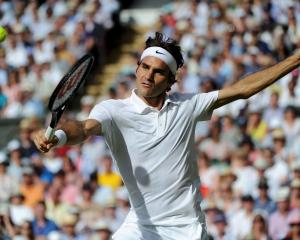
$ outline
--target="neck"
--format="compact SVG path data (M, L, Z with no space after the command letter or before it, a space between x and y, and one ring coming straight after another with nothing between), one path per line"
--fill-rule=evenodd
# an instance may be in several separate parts
M162 93L161 95L154 97L148 97L142 96L138 94L139 97L148 105L159 110L161 109L164 103L166 95L166 93Z

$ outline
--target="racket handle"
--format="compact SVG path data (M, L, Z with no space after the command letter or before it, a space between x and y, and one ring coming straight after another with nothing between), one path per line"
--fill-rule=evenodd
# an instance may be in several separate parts
M53 137L55 130L51 127L49 125L45 133L46 140L47 139L48 140Z

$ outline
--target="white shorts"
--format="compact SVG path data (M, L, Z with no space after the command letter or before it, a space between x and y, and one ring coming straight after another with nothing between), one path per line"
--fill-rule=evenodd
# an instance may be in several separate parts
M128 223L125 221L117 232L113 235L112 239L115 240L207 240L206 228L205 224L197 223L188 225L172 226L164 226L140 225L133 223Z

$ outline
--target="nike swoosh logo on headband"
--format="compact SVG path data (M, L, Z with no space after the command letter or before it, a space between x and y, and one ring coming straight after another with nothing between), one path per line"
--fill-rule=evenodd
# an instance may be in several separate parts
M165 55L164 53L158 51L158 50L154 51L158 54Z

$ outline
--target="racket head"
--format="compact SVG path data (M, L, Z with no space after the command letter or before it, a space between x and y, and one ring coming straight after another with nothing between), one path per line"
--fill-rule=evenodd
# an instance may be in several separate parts
M67 103L76 93L79 88L83 83L86 79L93 65L94 58L91 54L86 54L75 63L72 67L64 76L54 90L50 97L48 105L48 109L52 112L59 112L63 111Z

